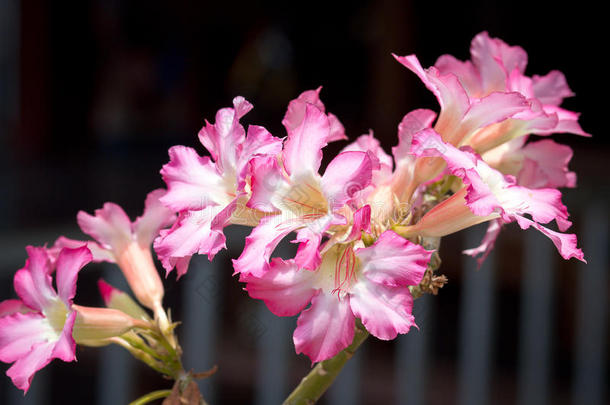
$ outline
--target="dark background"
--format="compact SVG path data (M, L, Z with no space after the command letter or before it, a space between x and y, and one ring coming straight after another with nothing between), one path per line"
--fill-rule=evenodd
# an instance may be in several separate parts
M26 259L22 244L51 242L61 233L76 235L75 214L82 209L91 212L108 200L121 204L132 217L139 215L147 191L164 185L158 172L167 159L167 148L178 143L193 146L203 153L196 136L205 119L213 121L216 110L230 105L233 96L242 95L256 106L242 122L263 125L278 137L285 135L281 122L287 103L302 91L323 85L322 98L328 109L340 118L351 140L372 128L388 153L396 141L396 125L409 110L424 107L439 110L436 101L415 76L390 56L416 53L424 66L431 66L439 55L447 53L468 60L470 39L482 30L525 49L529 54L528 76L561 69L577 96L565 101L563 107L583 113L579 123L593 138L560 135L553 138L574 148L575 154L571 167L579 176L579 189L566 190L564 200L573 213L576 231L590 201L596 200L606 207L609 200L607 116L607 69L601 59L608 52L604 13L587 2L574 2L568 7L556 2L471 2L355 1L344 4L329 2L218 2L156 1L22 2L3 0L0 46L2 51L0 131L0 240L4 242L2 299L10 296L10 274ZM516 359L520 271L521 235L513 227L500 238L496 278L497 302L492 403L514 403L518 367ZM451 236L444 242L442 270L451 281L438 297L432 351L429 403L449 404L455 401L458 315L457 307L461 280L461 236ZM554 289L553 376L551 382L554 403L570 403L571 360L574 344L575 306L571 294L578 269L572 262L559 265ZM52 403L94 403L96 354L87 349L78 364L53 364ZM248 403L252 400L256 357L252 348L242 346L241 375L222 372L222 352L219 374L215 378L217 403ZM392 358L392 343L368 341L367 358L373 359L363 375L371 382L363 387L363 403L387 403L392 397L383 388L392 371L383 365ZM220 335L231 336L236 311L249 303L227 267L225 285L228 291ZM95 268L84 278L79 303L99 304L92 285L101 270ZM137 394L168 385L139 367ZM180 286L170 276L166 303L180 312ZM310 366L304 357L293 355L292 387ZM232 242L229 253L217 259L228 263L229 255L238 255L243 240ZM328 146L325 161L343 146L344 142ZM607 279L601 301L608 302Z

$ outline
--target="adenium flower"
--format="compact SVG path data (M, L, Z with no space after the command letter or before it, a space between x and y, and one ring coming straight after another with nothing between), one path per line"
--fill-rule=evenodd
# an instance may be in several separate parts
M446 142L456 146L469 145L479 153L483 153L511 140L528 134L547 135L553 133L568 132L588 137L578 124L578 114L559 107L564 98L573 95L561 73L554 71L545 76L529 78L523 74L527 63L527 55L522 48L509 46L500 40L491 38L484 31L473 39L471 47L472 61L461 62L450 55L442 55L432 68L424 69L414 55L402 57L394 55L398 61L414 72L435 95L441 107L440 115L433 128ZM418 185L433 178L443 169L443 159L419 159L415 172L415 178L407 188L410 193Z
M322 149L335 136L331 131L331 123L327 115L314 104L306 103L303 117L299 126L287 126L288 137L285 142L281 157L271 156L258 157L252 160L252 195L247 205L269 214L261 220L246 240L244 251L233 264L237 273L250 273L259 276L269 268L269 259L277 244L291 232L298 231L295 242L301 242L295 260L298 265L311 270L319 266L321 258L318 248L324 234L332 227L347 229L353 212L350 202L359 191L364 189L372 182L372 171L379 163L370 152L348 151L340 153L329 163L322 177L318 173L322 158Z
M532 189L517 185L514 177L506 176L489 166L477 155L466 148L462 150L442 141L441 136L429 128L417 133L413 140L412 151L417 157L434 156L442 157L446 161L449 172L462 180L466 186L436 206L414 225L405 228L401 234L418 234L424 236L443 236L482 222L500 218L504 222L517 222L522 229L533 227L551 239L564 259L575 258L584 261L582 251L576 247L576 235L553 231L541 225L555 220L560 231L566 231L571 225L566 207L561 203L561 194L558 190L550 188ZM533 219L528 219L525 215L529 215Z
M27 250L29 257L24 268L16 272L14 279L14 287L20 299L4 301L0 306L3 310L0 319L0 361L13 364L6 373L17 387L27 392L35 373L55 358L68 362L75 360L75 348L76 344L122 334L140 323L117 310L84 307L73 304L78 273L92 258L89 248L83 246L75 249L65 248L58 254L55 262L51 262L45 248L28 246ZM57 290L53 286L52 275L54 271Z
M165 194L165 190L157 189L147 194L143 215L139 217L132 223L127 215L121 207L113 203L105 203L103 208L96 210L93 216L81 210L76 217L82 231L92 237L96 241L76 241L61 236L55 243L56 249L65 246L72 247L86 245L92 252L94 261L105 261L117 264L120 268L139 302L159 314L163 313L162 302L164 291L162 281L154 264L151 252L151 245L154 239L159 233L160 229L171 224L175 219L175 214L160 203L159 199Z
M161 173L169 191L161 200L164 205L175 212L179 212L179 218L171 229L161 231L160 236L155 240L154 247L168 273L176 266L179 277L186 273L191 256L196 253L207 254L210 261L218 251L225 247L224 227L230 224L237 224L255 226L264 214L245 206L249 194L248 173L250 159L258 155L277 155L281 149L281 140L272 136L265 128L258 126L249 126L247 133L239 121L253 106L242 97L236 97L233 101L234 108L225 108L218 111L215 124L206 123L199 133L199 140L210 153L212 157L202 157L192 148L184 146L174 146L169 151L170 161L162 168Z
M368 228L370 217L370 207L359 210L355 217L354 228L347 243L336 243L322 248L322 257L319 265L312 271L300 268L294 259L286 260L274 257L268 270L259 276L242 272L240 280L247 283L246 288L251 297L263 300L271 311L278 316L292 316L300 313L294 333L294 342L297 353L305 353L314 363L333 357L351 343L354 335L355 319L359 318L370 333L383 340L394 339L398 333L407 333L415 324L412 312L413 299L407 286L419 284L424 274L432 253L390 231L385 231L370 247L365 247L360 239L360 232Z

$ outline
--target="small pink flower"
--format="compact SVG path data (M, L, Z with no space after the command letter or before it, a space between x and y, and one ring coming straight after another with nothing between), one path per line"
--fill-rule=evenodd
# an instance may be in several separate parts
M256 225L263 214L245 206L248 199L249 162L256 155L277 155L281 149L281 140L273 136L261 126L249 126L247 133L239 121L253 106L242 97L237 97L233 100L234 108L225 108L218 111L215 124L206 123L199 133L200 142L210 153L212 157L201 157L193 148L182 146L174 146L169 150L170 160L161 171L169 190L161 200L168 208L180 213L179 218L171 229L162 231L159 237L155 240L154 247L168 273L176 266L179 277L186 273L191 256L196 253L207 254L211 260L216 253L225 247L225 237L222 229L229 224Z
M371 247L365 247L360 240L324 247L320 265L312 271L300 268L294 260L273 259L268 271L260 276L242 273L240 280L247 283L246 289L252 298L262 299L273 313L279 316L292 316L300 313L294 335L294 342L297 353L305 353L314 363L333 357L351 343L354 335L355 319L359 318L370 333L383 340L393 339L400 333L407 333L415 324L412 312L413 299L407 286L419 284L423 276L431 253L390 231L385 231ZM360 231L367 223L361 223L353 236L360 237Z
M75 343L72 333L77 313L73 310L72 301L76 291L77 274L91 259L91 252L85 247L74 249L63 249L56 259L56 278L57 292L53 287L51 275L55 269L51 264L44 248L28 246L27 249L29 257L24 268L18 271L14 278L14 287L20 299L20 304L10 300L14 305L12 314L6 314L0 318L0 361L13 364L6 373L17 387L27 392L35 373L55 358L68 362L75 360Z
M517 222L522 229L533 227L551 239L564 259L575 257L584 262L582 251L576 247L576 236L572 234L565 234L553 231L541 225L555 220L560 231L566 231L571 224L566 207L561 202L561 194L558 190L549 188L531 189L517 185L513 176L506 176L489 166L474 153L468 150L460 150L449 144L443 142L439 135L429 128L415 134L412 151L417 157L436 156L441 157L446 161L449 172L463 180L465 187L432 209L416 224L408 228L411 232L427 236L443 236L482 222L500 218L505 222ZM531 220L524 216L531 215Z
M159 189L148 193L145 203L144 213L132 223L121 207L113 203L107 203L93 215L80 211L77 216L77 221L83 232L94 238L96 242L82 242L61 238L55 244L59 246L72 246L84 243L91 249L94 261L105 261L117 263L123 273L136 297L142 304L158 313L163 312L161 303L164 293L162 281L154 264L151 252L151 245L153 240L159 233L160 229L171 224L175 218L174 213L162 205L159 200L165 194L165 190Z

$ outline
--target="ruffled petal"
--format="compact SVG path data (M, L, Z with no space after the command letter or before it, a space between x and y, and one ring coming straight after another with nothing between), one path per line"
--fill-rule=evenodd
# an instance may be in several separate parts
M235 172L240 149L245 137L245 130L239 123L239 119L254 107L240 95L233 99L234 108L224 108L218 111L215 118L215 124L211 125L206 120L206 125L199 131L199 138L204 147L209 151L215 161L218 168L221 172L230 171Z
M226 239L222 231L222 227L215 226L214 221L221 211L223 207L212 206L199 211L186 212L181 215L171 229L161 231L159 236L154 242L154 248L165 269L168 273L176 266L178 271L178 276L182 276L186 271L190 259L193 254L207 254L210 261L217 252L224 248Z
M489 221L488 229L485 234L481 243L478 247L462 251L463 253L477 259L477 263L479 268L480 268L485 260L493 249L498 236L502 228L503 221L500 219Z
M421 280L425 272L432 253L426 250L421 246L411 242L392 231L386 231L382 233L374 244L368 247L359 249L355 251L356 257L360 258L362 274L370 280L374 282L391 286L400 286L417 285Z
M352 151L340 153L330 162L321 180L322 189L333 211L340 208L353 198L355 194L364 189L371 183L373 171L373 163L368 153Z
M35 373L46 366L53 359L52 355L54 347L54 343L50 342L42 342L33 346L29 352L25 356L20 358L8 369L7 374L11 379L17 388L21 389L26 393L28 391Z
M406 114L401 121L398 127L398 135L399 141L398 145L392 148L392 152L396 162L397 166L406 161L410 161L414 158L410 152L413 135L418 132L426 128L430 128L436 117L436 113L430 110L424 109L417 109Z
M488 93L495 91L504 91L506 87L506 76L516 69L521 73L524 73L527 63L527 54L520 46L510 46L498 39L494 38L490 38L487 32L482 32L476 36L472 41L470 50L473 63L479 71L482 82L482 88L486 89Z
M17 271L13 281L15 290L25 305L37 311L42 311L48 306L50 302L56 299L57 295L52 286L52 279L50 274L52 270L45 248L29 246L26 249L29 257L24 268Z
M400 333L407 333L415 323L412 313L413 299L407 287L393 287L370 281L365 278L358 281L352 288L350 292L350 304L354 315L361 320L366 329L373 335L382 340L392 340Z
M558 106L563 102L564 98L572 97L574 94L568 85L565 76L560 71L554 70L544 76L534 75L532 78L532 83L534 95L540 102L544 104Z
M276 157L272 156L261 156L253 158L250 162L251 182L251 196L246 205L247 207L265 212L272 212L277 210L272 201L276 191L285 180L278 165Z
M86 246L74 249L64 248L59 255L56 264L56 281L58 294L61 300L68 306L71 304L76 292L76 284L79 271L88 263L92 260L92 254Z
M121 207L113 203L108 202L104 204L103 209L97 209L94 216L82 211L77 214L77 221L82 231L89 235L100 243L103 247L117 251L122 249L123 246L131 240L132 229L130 220Z
M297 321L297 327L294 332L293 338L297 354L302 353L308 356L313 363L329 359L351 344L354 336L355 320L351 310L349 297L339 298L335 295L321 292L311 300L311 306L301 313Z
M441 111L436 126L438 131L444 134L446 129L456 128L470 106L470 100L466 92L456 76L451 73L442 75L438 69L434 67L424 70L416 56L412 55L402 57L393 55L399 62L412 71L420 78L425 85L436 97L441 107Z
M152 243L154 239L158 236L160 229L172 225L176 218L175 213L163 205L159 200L166 194L166 190L158 189L149 193L146 198L144 211L142 215L136 219L133 225L135 235L139 244L144 247L149 247Z
M576 174L568 170L568 165L572 157L573 153L571 148L565 145L558 144L551 140L546 139L540 141L528 143L521 151L524 157L523 165L517 177L518 184L530 188L539 188L576 187Z
M287 235L291 232L303 226L302 222L296 221L282 221L282 216L271 216L261 219L259 225L254 228L251 233L246 239L244 249L239 258L233 261L234 268L236 273L246 274L250 274L257 277L262 277L269 268L269 260L278 243Z
M92 261L97 262L108 262L113 263L117 261L112 251L103 247L99 243L92 241L84 241L76 240L60 236L55 242L52 248L47 249L52 261L56 260L60 252L63 248L72 248L72 249L85 246L89 249L92 255Z
M321 256L319 250L322 234L310 228L306 227L297 231L297 236L291 243L300 243L294 260L298 267L303 269L314 270L321 264Z
M303 174L309 175L313 173L317 173L321 163L322 155L322 148L327 145L330 132L330 125L327 116L318 108L315 105L307 103L305 107L305 115L300 125L288 132L288 137L284 145L283 157L284 159L284 166L288 174L295 176L299 176Z
M305 91L289 103L286 113L282 122L288 133L296 129L302 123L305 116L306 108L307 103L312 104L325 113L325 107L319 96L322 87L319 87L315 90L311 90ZM328 113L327 116L329 120L330 129L328 135L327 142L346 139L344 127L335 115Z
M167 193L159 199L165 206L175 211L189 210L199 210L211 205L226 203L230 198L227 192L226 185L208 156L201 158L193 148L182 146L173 146L169 151L170 161L162 168L161 173L168 188Z
M565 259L568 260L573 257L581 261L586 263L582 250L577 247L577 237L573 234L565 234L553 231L537 223L519 215L514 215L521 229L527 229L531 226L538 230L550 239L556 247L561 256Z
M10 363L22 358L28 354L34 345L46 342L52 337L57 336L46 318L40 313L31 312L24 314L19 312L0 318L0 361Z
M279 258L274 258L271 263L269 270L259 277L255 277L251 275L242 274L239 281L248 283L245 288L248 292L250 297L263 300L272 313L279 316L292 316L298 314L311 300L317 290L311 285L316 276L314 272L302 270L291 260L285 261Z

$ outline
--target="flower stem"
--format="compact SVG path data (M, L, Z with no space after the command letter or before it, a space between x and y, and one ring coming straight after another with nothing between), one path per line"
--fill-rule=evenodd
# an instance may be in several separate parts
M168 397L171 393L173 391L169 390L157 390L159 391L154 391L147 394L137 399L129 404L130 405L143 405L151 402L155 400L164 398Z
M318 363L307 376L303 378L301 382L284 402L283 405L309 405L315 403L331 385L348 360L352 357L357 349L365 340L369 334L358 320L352 344L332 358Z

